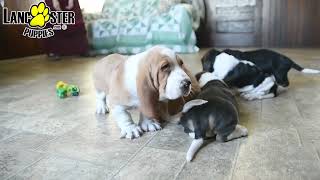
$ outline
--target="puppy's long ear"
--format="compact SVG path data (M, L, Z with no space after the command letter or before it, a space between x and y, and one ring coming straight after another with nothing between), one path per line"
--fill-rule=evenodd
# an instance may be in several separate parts
M140 101L139 109L142 114L147 117L153 119L160 121L161 120L159 100L159 93L157 81L155 78L158 77L154 74L156 73L152 66L150 62L148 62L140 64L140 68L137 77L137 91L138 97Z
M192 100L186 103L183 108L182 112L185 113L191 109L192 107L201 105L207 103L208 101L200 99L194 99L196 100Z
M213 67L213 63L208 56L204 55L206 56L202 57L201 61L202 63L202 67L203 69L201 70L208 72L212 72L214 71Z
M199 82L200 79L202 74L206 73L207 72L203 71L198 73L195 75L196 80Z
M202 58L201 60L203 69L203 71L209 72L213 72L214 70L213 66L215 59L215 57L221 53L221 52L215 49L210 49Z

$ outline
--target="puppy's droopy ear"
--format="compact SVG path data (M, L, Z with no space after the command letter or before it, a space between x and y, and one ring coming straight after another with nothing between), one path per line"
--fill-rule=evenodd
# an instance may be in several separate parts
M185 113L192 108L192 107L201 105L207 103L208 101L200 99L196 99L192 100L186 103L183 108L182 112Z
M203 74L207 72L203 71L198 73L195 75L196 81L197 79L198 83L202 75Z
M140 102L139 109L142 114L148 118L158 120L156 121L161 121L161 116L159 100L158 84L157 73L156 69L153 67L155 64L154 62L152 65L151 60L152 60L150 57L149 61L144 61L146 62L140 65L140 70L137 75L137 91L138 97Z

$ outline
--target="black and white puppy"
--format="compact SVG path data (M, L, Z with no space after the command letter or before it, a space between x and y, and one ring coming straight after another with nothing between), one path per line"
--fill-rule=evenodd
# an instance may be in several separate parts
M273 77L262 71L256 66L251 62L243 60L241 61L231 55L224 53L219 53L215 58L213 65L211 65L213 74L226 83L229 87L236 88L238 92L242 93L242 97L248 100L269 98L277 96L277 85L275 82ZM205 69L206 64L202 66Z
M184 127L184 132L188 133L193 139L186 156L187 161L191 161L193 159L194 155L202 145L205 139L207 138L216 136L216 140L224 142L237 138L247 136L248 132L246 128L238 124L239 120L239 114L236 100L233 94L228 87L223 81L219 80L211 73L206 72L196 75L199 79L200 84L202 84L201 91L194 100L188 102L184 106L180 120L180 124Z
M283 87L287 87L289 84L288 73L291 68L295 69L303 73L320 73L319 70L304 68L297 64L289 58L281 54L271 50L263 49L256 50L250 51L243 51L227 49L222 52L224 52L231 55L240 60L244 60L252 62L264 72L274 76L277 84ZM210 66L214 65L215 57L221 53L220 51L213 49L203 56L202 61L204 71L212 72L214 70Z

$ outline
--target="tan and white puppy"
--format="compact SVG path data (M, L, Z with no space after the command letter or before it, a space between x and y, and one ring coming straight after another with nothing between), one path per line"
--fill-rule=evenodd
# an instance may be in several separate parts
M118 54L113 54L108 56L97 62L93 74L94 84L97 92L96 97L97 102L96 107L96 112L103 114L110 109L110 115L112 119L116 120L121 130L121 137L132 138L138 137L142 134L142 130L147 131L155 131L161 129L160 123L168 117L168 101L178 99L189 94L191 90L191 82L194 82L183 64L183 61L170 49L160 46L155 46L144 52L130 56L125 56ZM127 109L138 107L140 111L140 117L139 126L134 123Z

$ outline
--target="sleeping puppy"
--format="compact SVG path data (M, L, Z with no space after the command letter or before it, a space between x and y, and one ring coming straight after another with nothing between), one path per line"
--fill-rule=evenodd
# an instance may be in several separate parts
M206 52L206 53L201 59L203 70L204 71L208 72L212 72L214 71L213 66L215 59L215 57L219 55L222 52L215 49L212 49Z
M214 65L211 65L214 75L225 82L229 87L236 88L238 92L242 93L243 97L248 100L268 98L277 96L277 86L273 78L259 69L259 68L252 63L244 60L240 61L233 56L225 53L221 53L215 57ZM205 70L205 63L203 67Z
M93 74L93 80L96 91L96 112L103 114L110 110L110 117L116 121L121 130L121 137L132 138L140 137L142 130L147 131L155 131L161 129L160 123L169 118L169 108L171 100L176 101L183 106L184 101L183 96L188 96L192 90L197 90L194 77L190 76L189 72L185 67L182 60L170 49L160 46L155 46L144 52L130 56L125 56L118 54L112 54L97 62ZM140 112L140 117L139 126L134 123L128 110L132 108L138 108Z
M211 73L205 72L197 75L199 78L199 82L202 86L201 91L194 100L190 101L184 105L180 120L180 124L184 127L184 132L188 133L194 139L187 153L186 157L187 161L191 161L194 155L202 145L204 140L211 137L216 136L216 140L223 142L229 141L236 138L247 136L248 132L246 128L238 124L239 120L239 114L235 97L224 82L220 80Z
M304 68L297 64L289 58L277 52L265 49L261 49L252 51L246 51L244 52L236 50L227 49L222 51L233 56L240 60L244 60L249 61L253 63L263 71L263 72L274 76L277 84L283 87L287 87L289 85L288 74L289 70L292 68L304 73L320 73L320 71L318 70ZM206 71L211 72L213 71L210 66L214 65L215 57L222 52L212 49L202 58L203 70Z
M275 97L278 95L278 86L275 82L275 78L273 76L269 76L261 71L261 70L254 65L248 64L241 62L235 66L223 79L224 82L230 87L236 88L237 91L241 93L241 97L242 97L247 100L262 99L270 98Z
M263 82L256 87L255 87L252 85L246 86L237 90L240 92L240 96L247 100L263 99L272 98L277 96L279 92L278 86L275 82L275 78L272 76L267 76L263 81Z
M289 86L288 73L291 68L293 68L301 72L306 73L320 73L320 71L318 70L303 68L299 65L297 64L289 58L277 52L265 49L262 49L251 51L242 52L237 50L226 49L224 52L234 56L235 57L241 60L246 60L252 62L266 73L273 75L274 75L276 81L279 86L285 87Z

